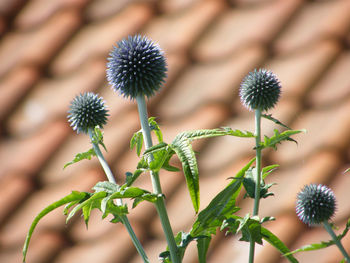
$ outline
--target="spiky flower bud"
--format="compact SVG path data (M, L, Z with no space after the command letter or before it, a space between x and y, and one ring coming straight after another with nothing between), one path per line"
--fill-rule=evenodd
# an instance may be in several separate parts
M139 35L131 36L118 42L116 47L113 48L108 59L107 68L107 79L115 91L119 91L124 97L135 99L137 95L144 95L148 97L152 96L156 91L160 89L166 76L167 69L166 60L159 46L147 38Z
M311 184L305 186L297 195L296 212L301 221L308 225L319 224L330 219L334 215L336 208L336 203L335 196L331 189L321 184L317 185L315 184Z
M281 86L279 81L274 73L265 69L261 69L257 70L251 72L245 77L240 86L240 95L241 101L245 107L246 107L250 110L257 110L266 111L274 107L278 100L280 96Z
M90 92L86 92L88 93L81 94L75 97L71 102L70 108L68 112L68 120L73 128L78 133L82 132L87 134L89 128L94 129L98 124L102 129L102 126L106 124L107 116L109 116L108 111L105 106L103 99L96 94Z

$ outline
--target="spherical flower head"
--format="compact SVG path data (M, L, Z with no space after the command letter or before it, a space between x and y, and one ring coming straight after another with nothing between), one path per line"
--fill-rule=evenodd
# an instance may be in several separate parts
M88 93L81 94L77 96L72 100L69 111L68 120L73 128L78 133L82 132L87 134L89 129L94 129L97 125L101 127L106 124L107 116L109 116L108 111L105 106L103 99L96 94L90 92L86 92Z
M319 224L330 219L334 215L336 208L336 203L335 196L332 190L321 184L317 185L315 184L311 184L305 186L297 195L296 213L302 222L309 225Z
M240 95L241 101L245 107L246 107L250 110L257 110L266 111L274 107L278 100L280 96L281 86L279 81L274 73L265 69L261 69L257 70L251 72L245 77L240 86Z
M166 60L159 46L147 38L139 35L131 36L118 42L116 47L113 48L108 59L107 68L107 79L115 91L119 91L124 97L135 99L139 95L144 95L147 97L154 95L154 93L160 89L164 82L167 70Z

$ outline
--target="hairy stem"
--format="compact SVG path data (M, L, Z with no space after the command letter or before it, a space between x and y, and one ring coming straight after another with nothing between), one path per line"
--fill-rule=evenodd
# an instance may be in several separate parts
M261 182L261 157L262 159L261 152L260 144L261 140L261 110L257 109L255 111L255 127L256 149L256 177L255 192L254 205L253 212L253 216L257 216L258 215L259 207L260 196ZM250 240L249 262L249 263L253 263L254 261L255 247L255 242L252 240Z
M337 237L328 221L324 221L323 224L326 230L330 235L341 252L345 258L347 262L350 262L350 258L348 254L344 248L340 241Z
M164 198L162 191L159 177L158 173L151 172L151 180L154 193L158 196L157 200L155 204L161 223L167 242L169 249L172 263L180 263L181 261L178 252L177 246L175 241L174 236L170 223L165 205ZM152 146L152 141L150 129L148 121L148 116L145 98L143 95L138 95L136 98L141 126L146 150ZM153 156L150 156L149 162L153 160Z
M93 140L94 131L91 129L88 130L93 147L95 153L104 171L109 182L116 184L117 184L114 176L109 166L102 153L98 144L92 142ZM121 221L126 228L131 238L133 243L137 250L139 254L142 258L144 263L149 263L149 260L145 252L132 227L126 215L122 215L124 216L120 216ZM117 199L116 201L118 206L123 205L122 199Z

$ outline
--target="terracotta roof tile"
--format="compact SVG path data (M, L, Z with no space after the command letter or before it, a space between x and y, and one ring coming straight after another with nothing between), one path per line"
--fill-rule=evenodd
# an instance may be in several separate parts
M322 74L328 67L330 63L334 61L341 51L341 47L337 41L323 41L315 45L310 47L292 55L280 56L275 57L271 60L266 62L265 66L273 71L278 77L282 85L283 99L295 99L300 100L315 83L319 79Z
M279 53L287 53L293 51L324 39L335 39L344 38L349 29L350 23L350 2L346 0L339 0L335 1L318 1L308 2L292 20L287 28L283 32L280 37L277 38L274 46L275 51Z
M222 58L231 54L239 51L249 45L258 43L263 46L269 44L280 31L289 19L297 9L301 5L302 1L280 1L269 1L263 5L259 5L253 8L242 7L232 8L227 11L213 24L194 48L194 55L197 59L206 60L218 58Z
M2 208L0 212L0 223L4 222L9 216L9 215L16 210L17 206L19 206L24 200L34 189L33 182L28 178L27 178L21 174L10 173L5 176L0 176L0 184L2 188L2 197L0 200L0 205Z
M38 81L39 77L39 71L34 67L23 66L12 70L10 74L6 75L0 84L0 120L2 121L8 118L10 113L14 110L18 104L32 88L34 84Z
M101 56L106 57L109 51L115 43L132 32L135 33L152 17L152 11L149 5L144 4L139 4L129 5L120 12L109 18L96 21L84 26L74 37L66 47L59 54L52 63L50 69L53 74L67 74L67 73L77 69L83 63L92 58Z
M10 15L15 12L22 7L23 4L24 6L25 0L2 0L0 4L0 14L2 15L6 15L6 16Z
M30 250L27 256L27 262L31 262L44 263L50 261L64 247L64 238L59 234L53 231L43 231L34 236L30 245ZM7 250L3 253L1 253L0 258L1 262L17 262L21 260L22 254L22 248L20 243L20 245Z
M44 0L31 0L22 8L16 17L13 23L16 30L27 30L39 26L44 23L52 16L64 9L78 9L82 8L87 4L88 0L72 0L50 1L48 2Z
M62 183L49 185L42 189L37 191L27 198L17 210L5 224L1 226L0 232L1 234L0 241L1 247L8 248L14 246L20 247L23 243L29 226L36 215L49 204L60 199L64 196L69 194L72 190L85 191L91 188L97 181L102 179L99 174L94 171L90 171L70 179L71 180L66 180ZM54 229L62 231L66 228L65 217L62 212L62 208L52 212L42 219L37 227L37 234L48 229ZM33 236L34 239L35 234Z
M306 98L308 104L309 104L313 107L326 107L340 102L345 99L349 97L350 93L349 87L350 87L347 69L350 67L350 51L342 52L336 60L327 71L326 73L321 76L320 80Z
M42 24L34 30L22 32L20 31L15 31L10 33L5 36L3 41L0 46L0 58L2 62L0 66L0 76L7 72L16 65L30 64L41 65L39 66L45 65L48 61L75 31L80 23L79 17L75 11L68 10L66 11L59 12L51 17L46 23Z
M345 150L349 142L348 130L350 118L348 116L350 102L347 101L335 107L324 109L306 111L298 117L297 121L292 125L294 129L306 129L307 133L295 136L295 138L300 146L298 147L291 143L282 144L274 155L274 158L277 163L282 163L300 161L316 151L326 148L334 148L339 150L340 152Z
M4 190L0 202L3 208L0 213L0 262L19 262L24 238L33 217L47 205L74 190L89 190L97 181L106 179L96 159L75 164L62 170L63 165L73 158L75 154L91 148L87 135L76 135L68 125L66 118L69 103L75 95L85 91L94 91L101 94L110 110L109 124L104 129L107 160L120 183L124 183L126 171L133 171L138 161L135 151L129 150L129 141L133 132L139 130L138 116L135 103L124 99L110 88L105 78L106 57L115 42L130 34L143 33L157 42L165 52L169 66L169 76L163 89L148 102L149 115L157 117L166 141L170 143L178 131L200 128L213 128L225 126L245 130L253 130L253 114L241 106L238 91L241 80L247 72L262 66L274 70L283 85L281 100L270 113L293 129L306 128L309 132L292 137L299 143L285 142L278 146L278 151L263 150L263 165L279 163L280 167L267 178L267 182L278 182L271 189L275 196L261 201L261 216L273 215L278 219L265 226L283 239L291 249L327 236L322 228L308 228L299 222L295 214L295 195L305 183L324 183L335 189L339 210L334 218L336 224L343 228L350 214L348 203L348 176L342 174L350 165L349 108L348 78L350 37L350 6L348 0L296 1L272 0L166 0L162 1L148 0L113 1L109 0L69 0L55 1L33 0L2 0L0 4L0 112L0 185ZM141 262L121 224L115 225L101 219L100 213L93 212L88 232L79 216L74 217L67 226L61 208L40 222L34 233L28 256L28 263L69 262ZM254 140L227 137L197 141L192 145L198 153L201 191L201 207L205 207L213 195L228 183L227 178L233 176L253 155ZM174 230L188 230L195 217L186 188L183 172L171 173L161 171L161 180ZM158 255L166 246L154 205L144 202L131 211L129 218L140 237L152 262L157 262ZM248 243L238 241L240 236L225 236L221 231L213 240L208 253L208 262L247 262ZM315 253L301 253L296 256L302 262L340 262L340 253L335 247ZM256 247L256 262L281 263L287 262L277 251L266 244ZM242 192L238 198L239 216L252 211L252 200L243 198ZM192 243L185 256L185 263L196 263L196 244ZM146 189L152 189L148 175L142 175L136 185ZM270 135L273 128L282 128L267 120L263 120L263 133ZM181 168L178 158L172 158L171 164ZM349 234L343 241L346 248L350 247Z
M61 253L58 256L53 262L56 263L61 263L70 262L74 263L83 262L90 263L98 261L99 262L116 262L120 263L125 262L128 257L134 253L134 249L132 245L131 241L124 227L120 224L114 226L114 228L101 238L92 242L83 242L65 250ZM137 231L139 236L141 234Z
M143 31L143 33L147 35L154 40L156 40L166 53L171 53L188 49L210 23L224 10L225 6L224 1L220 0L206 0L204 1L199 1L189 8L176 14L167 14L153 19Z
M104 61L97 60L85 64L78 70L66 76L54 78L41 78L40 80L23 102L10 117L8 123L8 132L14 135L19 135L30 132L34 132L51 120L62 118L66 119L67 112L71 101L74 97L80 93L91 91L96 91L104 80L105 74L105 66Z
M67 124L63 122L56 122L51 125L42 129L40 132L22 139L16 138L8 139L2 146L0 150L0 155L3 162L0 168L0 175L5 175L12 172L20 173L24 173L30 176L34 176L42 167L63 141L67 135L69 130ZM12 157L16 155L16 159Z
M224 60L214 63L203 63L194 65L180 76L165 98L163 98L158 107L159 115L165 118L176 118L191 113L202 104L215 102L225 104L230 104L235 96L238 94L238 87L241 80L250 70L261 63L265 55L264 51L260 47L255 48L253 47L245 50L237 56L231 56Z

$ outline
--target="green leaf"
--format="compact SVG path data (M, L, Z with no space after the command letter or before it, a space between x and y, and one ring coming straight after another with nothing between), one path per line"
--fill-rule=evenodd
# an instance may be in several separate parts
M224 127L220 129L207 129L188 131L179 134L177 137L185 137L189 139L191 141L199 139L214 137L230 135L230 136L243 137L255 137L255 135L251 132L247 131L233 130L228 127Z
M246 175L244 179L243 180L243 185L246 191L246 193L244 196L244 198L249 197L254 199L255 197L256 177L256 168L250 168L246 173ZM268 192L268 190L272 185L273 187L274 183L270 184L265 184L264 180L262 180L260 184L260 198L266 198L273 195L273 193Z
M274 165L267 166L263 168L262 169L262 179L264 180L267 176L271 174L271 172L272 172L280 166L278 164L274 164Z
M94 151L93 148L89 149L88 151L76 154L76 155L72 161L65 164L63 168L64 169L68 166L78 162L85 159L90 160L93 156L97 156L96 155Z
M266 148L271 147L275 149L277 149L277 147L276 145L286 140L296 142L294 139L290 138L290 136L303 132L305 132L305 130L288 130L281 133L276 129L274 129L274 134L272 137L264 136L264 142L261 142L260 146L259 147L263 149Z
M253 133L249 131L242 131L237 129L233 130L231 128L227 127L223 127L223 129L228 133L225 135L229 135L238 137L249 138L253 137L253 138L255 137L254 133Z
M94 129L94 133L92 139L92 141L91 141L93 144L100 145L104 148L105 151L107 151L106 147L103 141L103 132L98 125Z
M206 237L202 238L199 238L197 241L197 245L198 257L199 263L206 263L206 256L208 251L209 245L211 241L211 237Z
M261 232L261 224L259 220L259 218L255 217L250 218L250 217L249 213L243 218L238 218L237 220L239 223L238 230L237 228L236 232L242 231L242 237L238 240L243 241L250 242L251 240L258 244L262 245L262 237L263 239Z
M325 248L335 244L334 240L330 240L328 241L322 241L321 243L317 243L306 245L302 247L291 252L286 252L284 256L286 256L294 254L298 252L300 252L316 250ZM349 219L343 232L339 235L337 237L339 241L347 234L350 228L350 219Z
M126 204L119 206L116 205L112 202L108 202L108 205L106 210L108 215L110 213L115 217L109 222L116 223L121 222L121 217L127 215L128 213L128 209Z
M149 191L136 187L132 187L123 186L121 189L113 193L110 198L112 199L129 198L145 198L145 200L153 202L154 201L156 201L157 197L155 194L151 194Z
M286 125L281 122L277 119L274 118L274 116L273 118L271 114L264 114L260 115L264 118L265 118L272 121L277 124L289 130L291 130L291 128L290 128Z
M197 219L194 223L191 230L191 235L195 237L203 235L210 237L211 235L216 233L216 229L221 226L224 220L229 217L235 212L239 210L235 205L235 201L240 191L242 184L242 179L247 171L255 160L254 157L247 165L240 170L229 184L219 193L218 193L205 209L202 210L198 215Z
M131 150L135 148L136 145L136 152L138 156L140 156L143 143L143 137L142 132L140 129L138 132L134 133L134 134L131 139L130 144L130 148Z
M176 137L170 147L175 151L181 162L187 185L195 212L197 213L199 209L200 200L199 191L199 174L197 162L190 140L185 137Z
M153 131L155 133L159 143L163 142L163 136L158 124L157 123L155 120L155 117L150 117L148 120L151 131Z
M263 239L270 243L273 246L282 254L290 261L288 262L297 263L299 262L291 255L285 255L291 251L288 248L280 239L267 229L263 227L261 227L261 232Z
M72 218L77 211L81 209L85 206L90 205L96 206L95 203L97 201L99 205L102 199L107 196L107 193L105 192L96 192L86 200L81 203L75 207L74 208L68 215L66 221L67 222Z
M131 186L136 180L145 170L143 169L136 169L134 172L134 173L127 172L126 175L126 184L127 186Z
M111 194L119 190L120 187L117 184L109 182L110 181L100 181L102 182L98 182L94 187L91 188L97 192L105 192L109 194Z
M89 193L74 191L72 191L72 193L53 203L48 206L39 213L34 219L30 227L25 240L23 250L23 262L25 262L27 252L28 248L33 232L37 225L40 220L46 215L57 208L64 205L69 203L83 200L89 196Z

